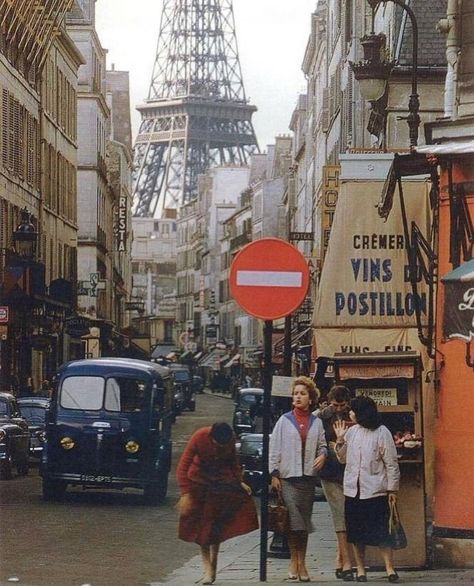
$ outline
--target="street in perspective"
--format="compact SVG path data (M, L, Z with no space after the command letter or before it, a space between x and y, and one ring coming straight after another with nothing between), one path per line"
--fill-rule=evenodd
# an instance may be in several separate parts
M155 586L161 584L333 583L474 584L474 428L474 0L137 0L0 0L0 585L47 586Z

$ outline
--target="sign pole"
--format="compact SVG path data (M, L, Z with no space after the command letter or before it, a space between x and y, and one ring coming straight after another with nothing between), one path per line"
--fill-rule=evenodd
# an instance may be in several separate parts
M260 550L260 582L266 582L267 578L267 552L268 530L268 510L269 494L268 490L269 476L268 462L269 456L269 439L271 423L271 398L272 376L272 342L273 324L272 320L266 320L264 326L264 359L263 382L264 393L263 398L263 444L262 455L263 467L261 501L261 527Z

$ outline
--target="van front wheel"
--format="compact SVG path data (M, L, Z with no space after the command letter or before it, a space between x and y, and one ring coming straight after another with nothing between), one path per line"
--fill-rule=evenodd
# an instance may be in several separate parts
M61 500L65 493L67 487L67 483L60 481L48 479L43 479L42 489L43 499L47 501L54 501Z
M157 505L163 502L167 494L168 486L168 478L167 476L158 483L151 484L144 487L144 493L143 491L144 501L148 504L153 505Z

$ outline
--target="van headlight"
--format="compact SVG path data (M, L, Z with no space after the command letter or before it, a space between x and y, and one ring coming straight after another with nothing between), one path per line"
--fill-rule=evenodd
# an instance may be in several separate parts
M60 443L63 449L68 450L72 449L75 445L75 441L72 438L68 437L63 437L60 441Z
M131 440L126 443L125 448L128 453L134 454L138 452L140 448L140 446L136 441L132 440Z

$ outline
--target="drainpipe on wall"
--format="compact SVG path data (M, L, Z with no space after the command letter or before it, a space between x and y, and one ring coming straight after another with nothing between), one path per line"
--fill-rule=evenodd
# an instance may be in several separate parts
M448 0L447 7L447 17L438 21L437 30L443 33L447 34L446 45L446 54L448 66L445 85L444 106L444 116L453 120L457 120L457 113L458 109L457 96L458 69L460 49L459 18L459 0Z

